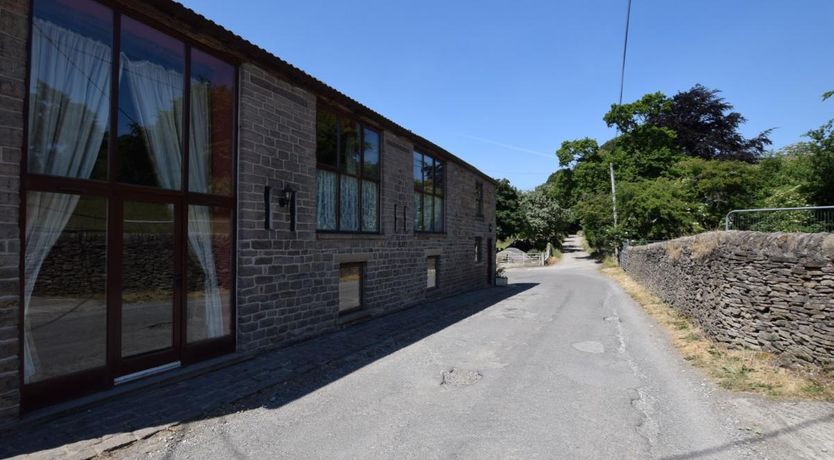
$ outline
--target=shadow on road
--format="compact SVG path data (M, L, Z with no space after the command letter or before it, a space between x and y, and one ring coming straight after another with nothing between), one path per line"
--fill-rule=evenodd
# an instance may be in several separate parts
M828 415L808 420L764 433L751 437L709 448L670 456L662 457L665 460L680 460L710 457L725 451L728 451L736 447L754 444L790 433L798 431L817 424L830 422L834 421L834 413Z
M490 288L408 308L280 349L263 352L246 361L185 380L144 389L47 422L24 423L8 431L0 431L0 456L4 457L37 452L120 433L134 433L145 428L205 419L262 407L272 409L281 407L384 357L440 331L501 301L535 287L537 283L516 283L504 288Z

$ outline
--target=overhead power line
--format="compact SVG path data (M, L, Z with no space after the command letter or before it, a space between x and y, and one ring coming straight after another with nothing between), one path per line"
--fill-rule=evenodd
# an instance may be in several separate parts
M629 32L630 19L630 15L632 0L628 0L627 13L626 17L625 32L623 51L622 60L620 82L619 100L619 104L622 104L624 87L624 79L625 73L627 52Z

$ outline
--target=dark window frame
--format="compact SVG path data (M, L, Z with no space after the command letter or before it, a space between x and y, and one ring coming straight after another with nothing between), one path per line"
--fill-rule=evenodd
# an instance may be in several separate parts
M239 117L240 58L223 51L206 47L187 35L131 7L106 0L90 0L109 9L112 18L111 71L109 94L106 164L107 175L106 179L85 179L28 172L28 151L32 48L35 10L35 0L28 5L28 35L26 47L25 91L23 105L24 117L20 164L21 191L19 213L21 228L25 228L27 219L27 192L42 192L106 198L109 219L119 220L123 203L135 199L142 201L160 201L174 205L180 234L184 235L188 225L188 205L228 208L231 214L231 239L237 238L238 121ZM118 72L121 55L121 17L128 17L182 42L184 46L183 99L185 106L180 122L183 130L180 187L171 189L120 182L118 175L118 135L119 85ZM193 48L233 67L234 81L231 122L230 194L192 192L189 188L191 65ZM30 383L24 383L24 353L19 353L21 408L23 412L95 391L113 387L115 376L132 372L131 367L146 367L169 351L153 352L130 360L113 357L118 354L121 329L112 329L119 323L121 312L114 312L113 299L122 294L114 286L120 282L114 267L121 263L121 247L111 243L120 224L108 224L106 301L108 310L106 352L106 366ZM177 298L174 307L175 321L181 322L174 334L174 348L181 362L186 365L235 350L237 337L237 309L236 296L232 295L230 301L230 334L196 342L188 342L186 326L183 316L187 306L183 298ZM20 232L20 253L21 281L19 289L19 303L24 304L25 268L25 232ZM183 265L188 257L186 237L180 236L177 243L177 264ZM21 306L18 319L19 349L23 350L25 316ZM175 285L180 297L188 285L186 270L178 269L180 278ZM236 262L230 265L231 291L236 293ZM230 256L234 262L237 256L237 245L232 244Z
M383 233L381 219L382 187L384 131L373 125L367 123L352 115L318 101L316 109L316 118L322 110L329 113L337 118L336 149L336 166L320 163L316 157L316 170L326 171L336 175L336 229L318 229L318 221L316 217L316 233L323 233L364 234L378 235ZM357 178L358 186L357 213L359 230L341 230L341 180L342 176ZM343 170L341 165L342 157L342 122L347 118L358 127L359 163L355 174ZM377 198L376 215L377 229L373 231L363 230L362 221L363 198L362 189L364 181L375 183L377 188ZM365 175L365 151L364 147L365 130L370 130L377 134L379 140L378 151L378 177L374 178ZM318 122L316 128L316 140L318 143ZM315 191L318 193L318 186Z
M341 271L343 267L359 267L359 303L357 306L348 308L343 310L341 306L341 297L339 297L338 310L340 316L354 313L365 308L365 286L366 266L366 262L348 262L339 264L339 284L341 284Z
M483 182L478 181L475 185L476 212L476 217L484 217L484 186Z
M474 237L475 249L475 264L479 264L483 263L484 258L483 257L483 238L479 236Z
M419 225L415 221L414 228L414 233L433 234L441 234L445 233L446 215L445 211L447 195L446 194L447 187L446 172L447 166L446 161L440 158L439 156L426 153L421 149L417 148L413 150L411 157L412 165L412 182L414 182L413 167L415 155L422 155L421 163L425 163L425 157L431 158L434 163L432 175L436 178L438 165L441 165L440 184L440 193L437 192L437 185L436 181L432 183L432 189L431 193L425 191L423 187L426 181L425 168L422 172L422 177L419 185L415 182L413 193L418 193L420 196L420 202L419 215L417 215L418 210L415 205L414 215L419 221ZM431 196L432 211L431 215L434 216L434 208L435 198L440 198L442 202L440 213L440 228L435 230L433 217L431 228L427 230L424 220L426 200L426 196Z

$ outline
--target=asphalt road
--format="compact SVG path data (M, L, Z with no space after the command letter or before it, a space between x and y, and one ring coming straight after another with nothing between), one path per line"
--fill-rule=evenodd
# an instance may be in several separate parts
M267 404L186 424L114 453L117 457L146 458L540 458L824 458L834 455L834 410L830 404L774 403L750 396L726 394L709 383L671 348L663 332L617 286L600 274L584 253L574 252L556 267L510 270L510 283L532 283L531 287L415 343L329 383L274 409Z

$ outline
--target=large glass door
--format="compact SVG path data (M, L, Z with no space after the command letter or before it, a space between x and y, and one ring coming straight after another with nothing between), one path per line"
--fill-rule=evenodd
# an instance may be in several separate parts
M179 358L182 298L182 236L179 204L163 200L149 202L146 198L142 200L126 199L121 202L119 229L113 232L119 240L117 261L120 284L119 297L114 303L118 305L114 320L117 340L113 347L118 353L117 377L176 362Z
M235 186L234 179L236 66L189 43L172 30L162 30L111 7L111 3L92 0L33 0L24 174L21 248L24 254L20 301L23 310L21 364L23 376L22 401L24 411L116 384L180 362L185 364L234 350L234 256Z

